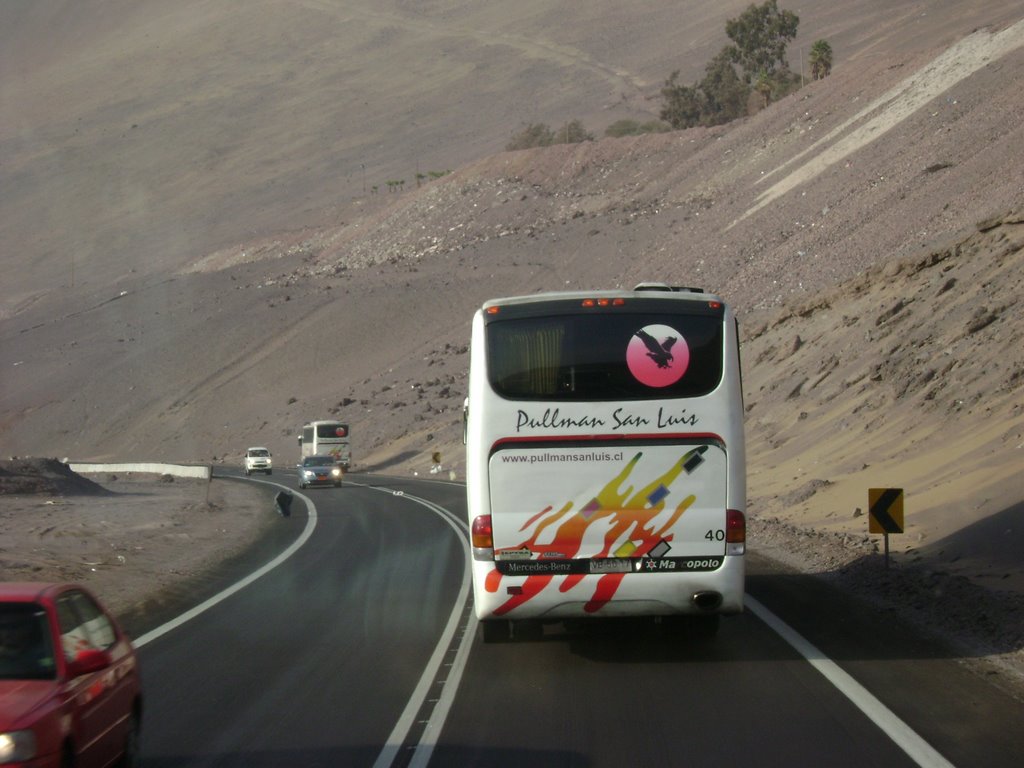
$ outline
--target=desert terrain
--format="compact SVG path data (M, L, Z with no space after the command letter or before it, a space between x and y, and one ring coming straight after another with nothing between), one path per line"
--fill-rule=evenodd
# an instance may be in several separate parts
M0 572L4 581L68 581L84 584L95 591L135 637L223 588L233 573L238 579L250 572L253 550L266 550L297 536L297 525L277 512L274 495L278 489L265 485L228 480L207 481L147 473L103 473L86 478L53 459L0 460ZM243 556L250 565L235 564Z
M566 288L629 287L642 279L701 286L733 303L740 314L748 432L750 546L966 636L1003 661L1019 661L1024 645L1024 350L1020 305L1024 199L1024 11L1010 1L803 3L789 59L795 72L812 41L827 38L836 52L832 74L734 124L618 139L601 136L615 119L656 119L662 84L674 69L691 82L726 40L722 26L748 2L586 3L528 0L511 8L479 2L253 2L241 18L227 3L83 1L0 4L0 219L5 275L0 292L0 452L4 456L239 464L246 445L268 445L280 462L296 455L295 436L304 420L338 415L351 422L357 470L427 475L435 450L458 477L462 471L461 423L471 314L486 298ZM907 531L891 538L893 569L879 569L880 536L868 536L865 509L870 487L904 487ZM560 125L581 118L596 141L514 152L501 151L511 135L529 121ZM40 544L25 510L4 519L3 560Z

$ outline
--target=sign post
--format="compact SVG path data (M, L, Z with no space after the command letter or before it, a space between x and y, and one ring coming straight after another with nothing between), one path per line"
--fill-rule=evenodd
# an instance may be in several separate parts
M869 527L869 533L884 533L885 568L889 568L889 533L904 533L903 488L869 488L868 493Z

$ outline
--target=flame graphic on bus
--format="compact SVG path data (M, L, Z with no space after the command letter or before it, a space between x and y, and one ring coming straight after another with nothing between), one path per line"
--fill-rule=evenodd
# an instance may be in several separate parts
M678 519L697 499L691 494L682 499L665 523L655 528L652 523L664 510L672 484L701 464L708 446L701 446L687 452L666 472L635 492L632 485L625 485L643 454L639 452L585 505L574 513L571 500L556 511L550 505L526 522L521 530L530 534L517 549L529 549L543 559L547 557L567 559L578 555L588 529L596 525L607 526L602 550L593 558L620 557L640 558L659 548L662 555L674 535L669 532ZM535 574L527 577L520 591L493 612L500 617L532 599L552 583L555 574ZM612 599L626 573L610 573L601 576L583 609L589 613L597 612ZM559 592L568 592L582 581L585 574L560 575ZM503 575L496 569L487 574L486 590L496 594ZM537 543L552 526L558 526L550 543ZM626 534L628 540L611 552L612 546Z

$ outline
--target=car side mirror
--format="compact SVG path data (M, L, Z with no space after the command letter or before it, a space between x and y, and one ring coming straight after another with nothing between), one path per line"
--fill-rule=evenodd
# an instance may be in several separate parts
M113 664L110 655L106 651L97 649L86 649L78 652L73 660L69 661L68 668L69 676L73 678L92 673L105 669Z

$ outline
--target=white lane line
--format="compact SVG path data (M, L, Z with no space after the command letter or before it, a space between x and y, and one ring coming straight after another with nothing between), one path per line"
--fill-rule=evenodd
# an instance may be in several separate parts
M744 598L746 607L788 643L873 722L880 729L885 733L921 768L953 768L952 764L923 739L905 723L846 672L754 598L747 594Z
M133 640L133 645L138 648L179 627L252 583L290 558L310 537L317 524L317 515L315 506L310 498L285 486L267 481L254 480L250 482L261 482L278 487L303 499L307 507L308 515L306 526L298 538L278 556L246 577L170 621Z
M389 768L399 753L431 688L438 679L438 672L461 622L470 587L470 558L468 525L455 517L452 513L428 500L384 488L363 486L395 495L424 506L439 516L456 531L463 546L465 566L462 583L447 624L410 698L372 768ZM475 634L476 620L472 615L468 626L461 639L457 653L443 686L441 695L430 716L410 765L426 766L449 711L461 678Z
M420 739L408 768L425 768L429 762L455 698L463 673L466 667L475 636L478 622L475 613L471 612L453 664L438 701Z

